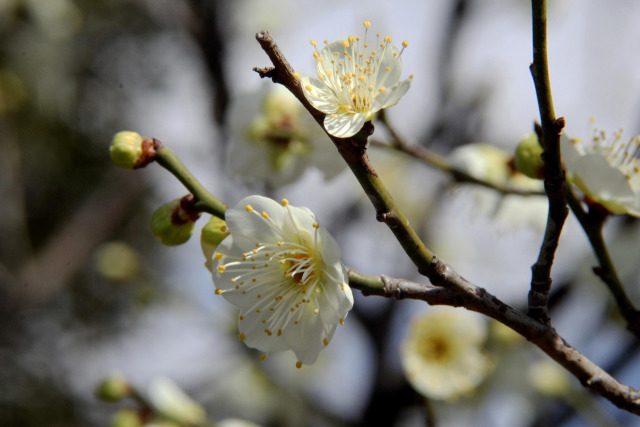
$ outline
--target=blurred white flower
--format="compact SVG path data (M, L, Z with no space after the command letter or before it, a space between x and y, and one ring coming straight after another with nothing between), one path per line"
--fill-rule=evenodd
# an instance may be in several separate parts
M151 404L158 414L172 421L187 425L202 425L207 419L205 409L186 394L181 388L168 378L162 377L158 377L151 382L148 388L148 397Z
M524 190L537 191L543 191L543 185L542 181L530 178L514 169L513 162L513 156L501 149L492 145L484 143L471 143L455 149L450 156L450 160L453 165L475 177L497 185ZM492 215L497 222L506 229L516 228L524 224L543 231L546 223L547 209L547 198L536 196L502 195L491 189L478 186L473 186L471 190L476 203L482 212Z
M353 136L361 129L366 121L370 121L379 110L395 105L410 87L412 76L408 79L400 81L402 69L401 53L409 43L403 40L401 52L392 42L390 35L381 40L378 32L375 44L371 46L367 39L367 29L371 25L369 21L364 21L365 35L362 43L359 37L349 36L347 40L328 43L318 52L316 41L310 41L316 50L313 54L317 61L318 78L308 77L300 79L304 94L310 103L317 109L325 114L324 127L331 135L342 138Z
M571 139L563 133L561 137L561 146L562 158L567 171L567 179L581 190L586 197L587 202L594 202L602 206L612 214L627 214L640 217L640 160L638 156L640 152L640 137L637 136L623 141L622 131L616 132L608 139L604 131L594 130L591 141L584 143L577 139Z
M309 166L315 166L323 172L326 179L332 178L344 169L345 164L334 145L296 98L285 87L268 83L258 92L238 98L231 109L230 116L232 140L228 153L228 163L230 171L235 175L257 178L273 187L279 187L296 181Z
M473 391L491 371L493 365L488 356L483 352L482 346L488 336L486 324L482 320L466 312L448 310L428 313L413 320L409 333L402 346L402 362L408 381L417 391L428 398L438 400L450 400Z
M534 389L540 393L548 396L557 397L567 396L571 390L571 382L567 372L557 363L547 359L538 361L530 366L528 374L530 382Z
M225 217L230 234L218 247L213 257L215 291L239 309L239 337L246 345L266 353L291 349L298 359L297 367L315 362L320 351L329 343L338 324L342 324L353 303L352 292L348 285L346 270L340 259L341 250L331 235L317 223L314 214L306 208L292 207L285 198L281 204L261 196L249 196L227 211Z

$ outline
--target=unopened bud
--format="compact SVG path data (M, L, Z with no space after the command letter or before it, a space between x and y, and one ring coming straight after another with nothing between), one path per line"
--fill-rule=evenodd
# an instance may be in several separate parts
M540 144L536 133L530 133L521 139L516 149L515 156L515 166L518 171L531 178L536 179L542 179L544 171L544 164L541 156L543 152L543 149Z
M193 205L194 201L193 195L188 195L180 199L176 199L163 205L155 211L152 217L151 226L152 232L161 243L170 246L174 246L182 244L189 240L193 232L195 221L199 218L200 214Z
M110 149L110 155L113 162L118 166L127 169L134 169L143 167L155 159L155 150L154 143L148 139L141 137L138 133L130 131L121 131L114 136L111 142Z
M96 397L104 401L111 402L116 402L132 394L132 389L131 387L124 377L119 374L115 374L101 382L96 389L95 393Z
M140 415L136 411L129 409L123 409L116 412L111 421L110 427L142 427L143 423Z
M181 425L201 425L206 419L206 413L203 407L190 397L171 380L167 378L161 377L153 380L149 386L148 393L148 398L156 412L169 419L177 422Z
M212 257L218 245L230 234L225 221L217 217L213 216L211 218L203 228L201 234L201 245L203 253L206 259L205 265L210 271L212 267Z

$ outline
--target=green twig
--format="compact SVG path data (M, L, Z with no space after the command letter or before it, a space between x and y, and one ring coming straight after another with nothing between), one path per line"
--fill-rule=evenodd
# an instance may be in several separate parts
M551 271L561 232L568 213L565 199L566 193L566 183L560 155L560 134L564 125L564 118L556 119L553 103L547 58L546 5L546 0L532 0L533 58L533 62L530 67L535 86L541 120L545 189L549 202L549 207L545 232L537 261L531 268L532 272L531 288L529 294L529 315L545 323L550 323L547 304L551 283Z
M174 175L193 195L195 199L194 207L200 211L209 213L223 219L227 206L205 189L184 165L172 150L166 147L158 140L154 138L154 142L156 153L155 161Z

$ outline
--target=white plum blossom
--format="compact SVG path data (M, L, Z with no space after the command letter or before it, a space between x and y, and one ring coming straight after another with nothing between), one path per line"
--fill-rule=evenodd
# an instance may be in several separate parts
M234 207L227 210L225 217L230 235L221 242L213 256L213 279L218 293L239 309L239 338L248 346L263 351L262 359L270 352L292 349L298 359L296 367L314 363L322 349L328 345L338 324L342 324L353 304L353 295L347 283L347 272L341 261L341 250L331 235L317 223L315 216L309 209L291 206L285 198L280 204L268 198L254 195L243 199Z
M429 398L437 400L450 400L471 392L479 385L492 370L493 364L482 348L488 334L487 326L483 321L467 312L447 310L432 312L418 317L413 321L409 333L402 346L402 363L407 379L416 391Z
M567 179L581 190L586 197L587 202L594 202L600 205L613 214L627 214L640 217L640 160L638 156L640 152L640 137L636 137L626 140L622 139L622 131L616 132L609 139L604 132L595 130L590 143L583 143L578 139L571 139L563 133L561 137L561 147L562 157L567 173Z
M369 21L364 21L365 33L364 40L351 35L345 40L329 43L325 40L325 46L318 52L316 40L310 42L316 49L314 56L317 61L318 78L306 77L301 79L302 90L308 101L317 109L325 114L324 125L327 132L336 137L345 138L355 135L363 126L366 121L370 121L379 110L395 105L410 87L412 76L405 80L400 81L402 70L401 53L408 45L407 41L402 42L403 48L400 52L392 42L390 35L381 40L378 32L375 44L371 45L367 39L367 29L371 25Z
M227 164L231 173L242 178L254 178L275 188L297 181L309 167L315 167L321 171L326 179L332 179L345 168L345 164L334 145L296 98L283 86L266 82L258 91L237 97L232 104L229 115L231 138L227 159Z

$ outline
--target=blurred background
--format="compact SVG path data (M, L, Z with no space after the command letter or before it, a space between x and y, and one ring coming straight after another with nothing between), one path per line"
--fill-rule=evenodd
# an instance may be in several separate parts
M403 55L403 76L414 75L412 88L386 116L403 137L446 156L465 144L485 142L512 153L521 137L532 131L538 112L529 66L532 57L530 3L523 0L448 1L308 0L1 0L0 15L0 426L108 426L116 412L136 402L105 403L95 398L93 389L105 378L117 373L143 393L156 377L169 377L205 409L211 423L234 416L266 426L438 425L523 426L640 425L635 417L584 391L572 377L560 389L544 387L563 374L532 369L546 357L534 347L490 324L486 350L494 362L493 372L474 393L452 401L435 401L415 393L404 377L399 353L411 317L435 309L416 302L387 300L355 292L355 308L316 364L297 371L293 354L272 354L265 362L235 338L236 310L216 295L196 233L184 246L163 247L149 230L150 215L161 204L187 194L179 182L156 164L135 172L116 168L110 161L107 148L114 133L130 129L169 145L211 193L231 205L250 193L289 198L293 205L309 207L342 245L344 263L363 273L421 280L387 228L381 225L352 175L346 169L328 182L317 169L309 169L296 181L278 188L236 177L226 168L234 101L263 87L253 67L271 65L254 38L256 32L267 28L291 63L303 76L316 73L309 39L333 41L361 32L363 20L372 21L372 30L410 43ZM382 178L429 247L468 279L517 307L525 307L531 266L537 257L546 215L544 202L513 196L502 198L467 186L455 186L445 174L403 155L372 147L369 152ZM549 3L549 60L556 114L567 119L566 133L588 140L592 116L598 128L613 131L623 127L628 136L640 133L640 25L640 3L623 0L557 0ZM624 328L603 286L590 271L596 262L576 219L569 217L556 259L552 312L555 327L573 345L625 383L639 387L638 344ZM640 230L635 219L610 218L605 231L615 263L633 301L640 305ZM380 125L376 137L389 140Z

